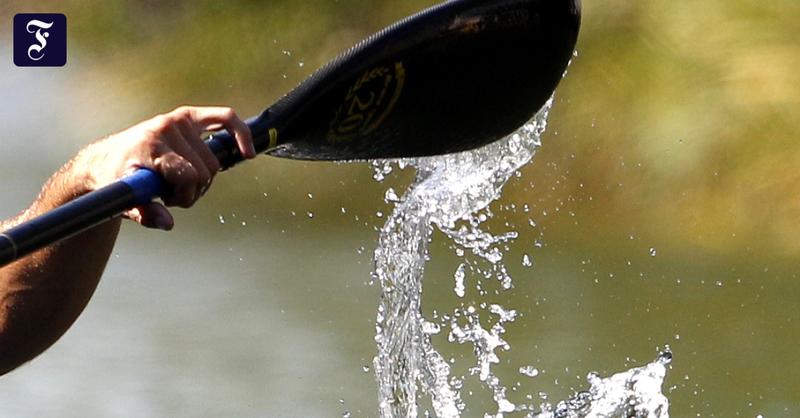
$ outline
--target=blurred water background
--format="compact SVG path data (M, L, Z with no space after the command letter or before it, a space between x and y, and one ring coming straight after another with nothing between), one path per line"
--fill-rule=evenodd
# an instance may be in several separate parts
M676 356L666 382L673 417L796 416L800 402L800 363L796 355L800 334L800 283L795 262L800 254L800 71L800 49L794 19L800 12L800 3L792 0L708 0L703 2L633 1L585 2L579 54L557 94L544 144L535 161L506 186L504 198L493 206L497 231L512 226L521 234L507 257L516 288L493 301L516 308L523 317L507 327L511 350L495 370L507 383L520 382L511 397L541 392L559 400L584 387L590 370L605 375L653 360L657 347L670 344ZM105 278L83 316L58 344L34 361L0 380L0 417L303 416L376 416L377 396L371 365L378 288L369 285L372 249L388 208L382 199L386 187L403 188L411 173L392 174L384 185L374 182L370 166L292 162L263 157L219 177L207 198L190 211L177 211L177 229L169 235L126 225ZM0 143L0 217L10 217L30 203L45 179L85 143L182 104L229 104L246 117L257 113L345 47L393 21L435 2L429 0L205 1L6 1L0 4L0 120L5 132ZM14 68L11 57L11 19L19 12L63 12L69 19L69 57L65 69ZM425 284L424 311L453 306L455 255L437 232ZM464 416L481 416L492 399L477 389ZM541 373L532 379L517 372L521 365L535 366ZM471 355L436 339L459 360ZM533 267L523 266L523 254L531 255Z

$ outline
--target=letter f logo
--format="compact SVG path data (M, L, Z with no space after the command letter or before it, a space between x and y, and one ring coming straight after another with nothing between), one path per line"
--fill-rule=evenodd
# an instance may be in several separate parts
M54 23L52 22L45 22L35 19L33 19L26 24L26 31L31 34L35 34L35 38L38 43L31 45L28 49L28 57L34 61L39 61L45 56L43 51L47 45L47 39L50 35L49 32L43 31L52 27Z
M17 14L14 18L14 63L18 66L42 66L59 67L66 65L66 45L67 41L66 18L63 14Z

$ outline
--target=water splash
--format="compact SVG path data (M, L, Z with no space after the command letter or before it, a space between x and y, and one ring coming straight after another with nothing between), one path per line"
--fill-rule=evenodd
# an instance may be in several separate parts
M513 288L513 282L503 261L505 246L519 236L515 230L493 235L481 226L494 215L488 206L500 197L503 187L536 153L547 125L547 117L552 104L551 99L531 121L507 138L473 151L437 157L373 162L376 180L381 181L392 172L394 163L401 169L411 165L417 169L416 179L402 198L391 188L386 194L386 202L396 205L382 229L374 256L374 275L381 285L382 292L376 322L376 342L379 350L373 362L379 389L379 410L382 417L417 417L419 397L429 396L435 416L443 418L459 417L466 406L461 397L462 378L451 376L451 366L432 344L431 337L448 328L447 340L452 343L472 345L476 364L468 370L470 374L476 376L490 392L497 409L486 418L503 418L505 414L529 412L528 418L629 417L668 418L667 403L660 391L666 364L662 361L606 379L591 375L591 389L556 405L517 405L508 398L507 389L491 367L500 362L500 352L511 349L503 337L506 324L516 321L517 313L512 309L496 304L481 303L475 306L463 302L452 313L437 315L431 322L422 315L422 280L433 230L437 228L451 240L456 253L463 260L454 273L454 292L463 301L469 292L476 292L476 299L488 295L486 281L496 280L503 292ZM529 257L522 261L528 267L533 264ZM525 369L529 376L539 372Z
M595 373L590 373L587 379L591 386L589 390L578 393L568 400L558 403L556 407L546 404L542 405L541 412L528 414L526 418L610 418L614 417L629 418L669 418L669 402L661 392L668 365L672 362L672 354L668 347L655 361L645 366L629 370L604 379Z
M503 262L503 253L497 246L517 238L517 232L495 235L482 230L480 225L492 216L488 206L500 196L503 186L519 169L530 161L539 147L552 101L549 101L533 120L509 137L475 151L437 157L399 161L399 166L413 165L417 170L416 180L401 199L391 192L395 208L382 230L374 258L376 276L383 290L376 325L378 353L373 362L379 385L379 408L382 417L417 417L418 390L430 397L435 414L439 417L458 417L465 406L459 394L460 380L450 377L450 366L431 343L431 328L421 312L422 279L431 235L434 225L455 242L459 256L469 251L485 263L480 263L466 259L456 272L456 291L460 297L467 292L465 281L468 275L499 280L504 290L512 287L511 279ZM490 367L499 362L497 349L510 349L502 337L505 332L504 323L515 321L516 313L499 305L485 307L465 306L440 319L450 328L448 339L453 342L473 345L478 363L471 371L492 390L497 407L497 416L514 411L516 406L507 399L505 388ZM392 171L390 162L376 162L376 179L381 180ZM480 310L488 311L486 316L497 318L492 325L483 326Z

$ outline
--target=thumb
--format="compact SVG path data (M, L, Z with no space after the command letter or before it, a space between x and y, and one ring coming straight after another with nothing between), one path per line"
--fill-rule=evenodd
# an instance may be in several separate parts
M174 227L174 220L171 214L166 207L161 204L154 202L152 202L145 205L133 208L125 213L124 216L140 224L144 227L169 231Z

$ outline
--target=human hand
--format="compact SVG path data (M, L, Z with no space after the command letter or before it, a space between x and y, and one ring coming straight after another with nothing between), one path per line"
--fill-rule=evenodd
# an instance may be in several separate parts
M82 151L71 164L72 169L80 171L82 193L93 191L109 184L140 168L148 168L159 174L167 183L167 190L162 199L164 204L153 202L127 211L125 216L147 227L171 231L175 221L166 206L190 207L207 191L220 167L218 160L203 142L200 135L204 132L225 128L234 136L243 157L250 159L256 155L249 127L228 107L198 107L184 106L146 121L96 142Z

